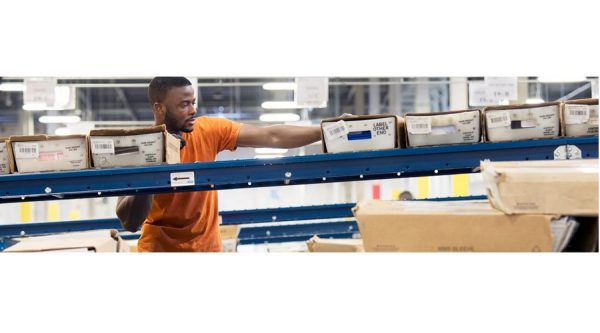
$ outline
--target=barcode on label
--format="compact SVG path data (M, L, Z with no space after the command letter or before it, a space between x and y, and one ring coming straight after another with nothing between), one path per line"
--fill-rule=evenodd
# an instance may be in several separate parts
M115 152L114 143L112 139L96 139L92 138L92 153L97 154L114 154Z
M590 109L588 105L570 105L566 104L565 107L565 124L582 124L588 122L590 115Z
M410 134L427 134L431 133L431 118L427 117L422 117L424 118L418 117L420 118L410 118L407 120L408 124L408 130Z
M487 115L487 124L489 128L504 127L510 126L511 122L510 116L508 112L504 111L505 112L499 112Z
M39 147L37 143L24 143L18 142L16 143L15 144L15 157L18 158L38 158L39 156Z
M343 138L343 137L349 133L349 130L346 123L342 120L340 120L340 121L324 126L324 133L328 140L335 140Z

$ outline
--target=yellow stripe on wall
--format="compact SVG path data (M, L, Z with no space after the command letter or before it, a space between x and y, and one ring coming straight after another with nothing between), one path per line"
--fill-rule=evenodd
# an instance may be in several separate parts
M76 220L80 219L80 211L75 209L70 211L69 211L68 215L68 219L71 220Z
M429 177L418 177L417 180L417 188L416 199L421 199L428 198L429 196Z
M33 206L31 202L21 202L20 205L20 219L21 223L25 223L30 222L33 220Z
M469 194L469 175L467 174L460 174L458 175L452 175L452 196L468 196Z
M49 202L47 206L47 217L48 221L58 221L60 218L60 208L58 203L56 202Z

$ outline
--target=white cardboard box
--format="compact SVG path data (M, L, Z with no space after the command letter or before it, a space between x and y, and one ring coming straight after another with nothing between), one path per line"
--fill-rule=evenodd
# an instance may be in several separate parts
M87 136L83 135L55 136L41 135L36 135L32 136L11 136L9 139L9 151L11 172L19 172L19 173L48 171L77 170L89 168L89 163L87 141Z
M436 113L409 113L404 116L405 121L408 146L412 147L438 145L469 143L481 142L481 121L480 110L465 110L463 111L455 111Z
M558 137L560 133L559 111L560 103L559 102L548 103L525 105L511 105L487 107L484 110L485 129L487 140L491 142L510 141L525 140L529 139Z
M598 99L581 99L577 100L571 100L561 103L561 117L562 131L563 135L571 137L584 136L598 135L599 131L598 120Z
M10 172L9 154L7 142L8 138L2 137L0 137L0 175L3 174L9 174Z
M90 131L90 148L92 160L92 167L101 168L153 165L161 164L165 162L171 164L180 162L180 144L178 139L168 133L164 125L138 129L96 129Z
M399 124L398 117L394 115L369 115L367 116L357 116L325 119L321 121L323 151L331 153L342 152L374 150L390 149L399 147L399 141L398 128Z
M222 252L237 252L238 239L239 229L239 225L220 225L220 231L222 246Z

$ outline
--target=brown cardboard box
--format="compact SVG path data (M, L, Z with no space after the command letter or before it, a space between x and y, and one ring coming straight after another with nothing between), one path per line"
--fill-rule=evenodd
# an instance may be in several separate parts
M359 202L353 209L366 252L523 252L552 251L551 220L556 216L546 215L507 215L493 209L486 200L451 202L405 201L384 201L371 200Z
M239 225L221 225L220 230L222 246L222 252L236 252L237 250L238 241Z
M54 136L44 135L34 135L32 136L10 136L8 145L11 173L17 172L21 173L32 172L72 170L79 170L89 168L89 163L87 143L87 136L83 135Z
M60 234L55 235L18 238L18 243L4 250L6 252L62 252L66 251L71 252L129 252L128 246L121 238L116 230L111 229L105 230L98 230L82 232L76 232Z
M475 143L481 141L481 112L477 109L467 110L432 113L408 113L404 116L406 123L406 140L409 147L413 147L450 144Z
M492 142L525 140L529 139L558 137L560 133L559 114L560 102L551 102L553 103L531 104L515 105L493 106L484 108L485 136L486 140Z
M5 174L9 174L10 172L10 162L8 146L8 138L6 137L0 137L0 175Z
M493 162L485 161L481 162L481 171L488 199L495 208L509 214L551 214L589 216L598 216L598 159L585 159L583 160L560 160L538 161L504 162Z
M354 116L323 119L321 122L321 135L323 148L323 152L328 153L388 149L396 148L400 147L399 130L401 126L401 121L398 116L392 115L364 115L360 116Z
M361 239L322 239L315 235L310 239L306 242L309 252L364 252L363 244Z
M95 129L90 131L90 154L92 157L92 167L99 168L104 168L134 166L155 165L165 163L174 164L180 162L180 140L169 134L166 130L165 124L146 128L136 129Z
M598 99L589 99L569 100L561 103L560 109L561 123L561 131L563 135L572 137L583 136L598 135Z

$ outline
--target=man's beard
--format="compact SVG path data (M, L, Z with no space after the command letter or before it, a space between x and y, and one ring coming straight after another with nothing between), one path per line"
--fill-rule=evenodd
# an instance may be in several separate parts
M189 133L193 131L193 127L188 129L184 127L180 128L177 127L176 119L171 116L171 112L167 107L167 111L165 114L165 124L167 128L167 130L171 133L178 133L182 132Z

